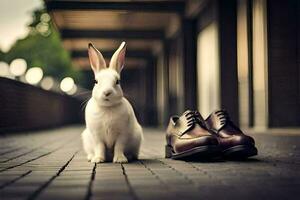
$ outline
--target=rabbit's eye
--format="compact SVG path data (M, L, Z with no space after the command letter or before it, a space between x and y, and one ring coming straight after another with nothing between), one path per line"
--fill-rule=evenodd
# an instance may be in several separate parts
M95 79L94 82L96 84L99 82Z
M116 81L116 85L120 84L120 80L118 78Z

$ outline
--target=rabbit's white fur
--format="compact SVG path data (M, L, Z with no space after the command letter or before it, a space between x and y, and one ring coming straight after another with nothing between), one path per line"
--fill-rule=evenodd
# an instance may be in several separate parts
M120 73L124 65L126 47L124 41L112 57L109 68L106 68L105 60L99 51L90 44L89 45L89 57L93 71L94 71L96 83L93 89L92 96L88 102L85 111L86 128L82 134L83 147L87 155L88 160L94 163L109 161L113 160L113 162L124 163L138 158L139 150L143 136L142 129L136 118L135 114L131 105L126 98L123 97L123 93L119 83L116 81L120 79Z

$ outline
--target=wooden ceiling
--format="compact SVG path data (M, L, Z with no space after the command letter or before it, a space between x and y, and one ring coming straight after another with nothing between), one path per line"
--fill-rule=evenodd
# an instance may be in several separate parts
M168 13L156 13L144 12L122 11L85 11L79 11L75 10L67 11L59 11L61 10L53 12L57 26L61 28L78 29L91 29L114 30L162 30L166 28L171 20L178 17L176 14Z
M145 68L147 65L147 61L143 59L135 58L126 58L126 68L124 69L140 68ZM84 70L91 70L88 58L86 57L82 57L78 58L74 58L72 59L72 63L75 68L75 69ZM105 60L107 64L107 67L110 60L111 59L105 59Z
M75 66L80 69L85 69L89 68L86 52L88 43L92 42L100 51L105 52L104 55L108 60L111 54L119 45L123 41L127 41L127 52L126 65L133 67L142 67L146 65L147 61L162 49L163 42L166 36L174 33L179 29L181 21L181 16L184 11L185 5L185 0L167 0L162 1L156 0L138 0L134 1L124 0L115 1L87 0L45 0L46 6L53 19L55 25L60 32L63 40L64 47L71 52Z
M75 50L86 50L89 42L93 42L94 46L100 49L103 51L115 50L119 46L122 41L123 40L117 39L111 39L91 38L77 38L73 39L65 39L63 40L63 44L66 49L70 51ZM129 48L128 50L157 50L161 49L161 41L159 40L145 40L131 39L126 41Z

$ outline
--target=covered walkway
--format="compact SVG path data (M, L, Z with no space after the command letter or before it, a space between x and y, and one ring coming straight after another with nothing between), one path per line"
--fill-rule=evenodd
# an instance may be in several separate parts
M25 199L72 199L136 200L151 199L182 199L186 200L215 199L299 199L300 173L300 62L300 1L292 0L199 0L123 0L119 1L83 0L44 0L47 11L60 34L64 48L70 53L74 67L83 73L85 85L80 85L88 91L82 94L69 95L42 89L39 84L34 86L20 81L0 77L0 200ZM122 73L121 84L125 95L133 105L138 119L145 131L145 139L141 152L140 160L126 164L103 163L95 165L86 161L79 136L83 129L85 100L89 98L94 83L87 52L87 46L90 41L100 50L108 62L112 54L123 40L127 41L126 65ZM232 120L244 130L249 129L257 144L258 156L242 161L217 160L208 162L193 162L177 161L164 158L165 129L171 115L181 113L187 109L199 110L205 119L214 109L223 108L229 112Z
M299 197L300 137L295 135L275 134L277 135L264 134L254 135L258 143L259 156L245 161L232 161L218 160L214 162L189 162L164 159L164 131L153 129L145 129L145 140L141 152L141 160L127 164L119 164L105 163L95 165L87 162L80 141L80 133L84 128L80 126L71 126L58 129L36 132L31 132L15 135L1 135L0 164L0 194L1 200L32 199L70 199L74 200L81 199L125 200L130 199L136 200L151 199L198 199L295 199Z

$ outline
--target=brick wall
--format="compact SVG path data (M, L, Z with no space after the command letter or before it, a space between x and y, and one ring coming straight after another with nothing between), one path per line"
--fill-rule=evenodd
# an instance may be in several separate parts
M70 96L49 91L17 81L0 77L0 134L6 132L20 131L31 130L55 127L67 124L76 123L82 121L83 110L81 110L80 101Z

